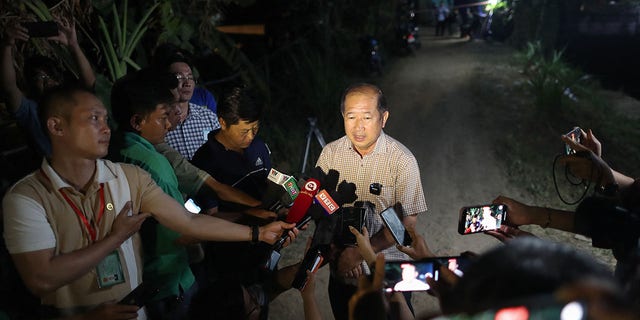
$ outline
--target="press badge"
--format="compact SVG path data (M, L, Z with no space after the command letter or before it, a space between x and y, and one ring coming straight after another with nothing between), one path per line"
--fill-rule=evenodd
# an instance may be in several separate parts
M119 256L117 251L115 251L105 257L96 267L98 282L98 288L104 288L109 287L117 284L125 282L125 280Z

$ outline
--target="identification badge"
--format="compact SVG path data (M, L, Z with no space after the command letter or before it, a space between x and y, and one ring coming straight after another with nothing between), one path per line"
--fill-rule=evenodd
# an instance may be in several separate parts
M125 282L124 273L123 275L122 267L119 256L117 250L108 255L97 265L96 269L98 281L98 288L104 288L109 287L117 284Z

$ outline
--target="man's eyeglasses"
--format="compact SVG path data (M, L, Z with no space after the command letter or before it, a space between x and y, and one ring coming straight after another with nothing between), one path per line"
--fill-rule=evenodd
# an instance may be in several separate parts
M195 83L196 81L196 80L193 75L188 75L176 74L176 77L180 84L181 83L187 82L191 82Z

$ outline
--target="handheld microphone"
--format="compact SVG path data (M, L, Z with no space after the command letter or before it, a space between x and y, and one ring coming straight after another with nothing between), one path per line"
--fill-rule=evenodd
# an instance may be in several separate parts
M311 215L307 215L308 212L313 202L314 196L318 193L320 186L320 182L316 179L310 178L305 183L303 187L300 191L289 211L289 212L285 221L289 223L296 223L296 227L300 228L307 224L311 219ZM279 240L273 245L273 249L270 257L265 266L266 269L273 270L277 264L281 256L279 252L288 237L288 232L285 232Z
M296 223L300 221L306 214L313 201L314 197L318 192L320 187L320 183L317 179L309 178L306 182L292 205L286 218L286 223Z

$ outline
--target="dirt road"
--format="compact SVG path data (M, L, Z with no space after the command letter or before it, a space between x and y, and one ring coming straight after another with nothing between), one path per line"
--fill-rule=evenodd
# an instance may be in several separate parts
M429 246L439 255L456 255L463 251L469 250L480 253L497 244L497 240L485 235L459 236L456 230L458 212L462 206L489 203L499 194L509 191L511 195L517 196L521 193L508 185L500 161L494 158L491 131L482 129L491 126L490 119L482 119L478 110L487 106L477 105L468 87L471 81L483 81L472 77L475 69L491 67L490 61L503 60L511 53L501 45L490 45L480 42L469 42L454 38L438 39L428 36L422 36L422 47L415 55L401 58L392 66L387 66L386 74L378 80L390 103L390 115L385 132L405 144L415 154L421 170L421 175L429 210L418 218L419 231L424 235ZM302 299L297 290L290 290L271 303L270 319L303 319ZM317 275L316 293L324 319L333 319L326 293L328 268L322 268ZM417 314L438 310L436 299L424 293L414 293L412 301ZM285 256L280 265L284 266L302 259L296 253ZM292 248L286 252L300 252L305 249ZM296 246L304 246L304 241L297 241Z

